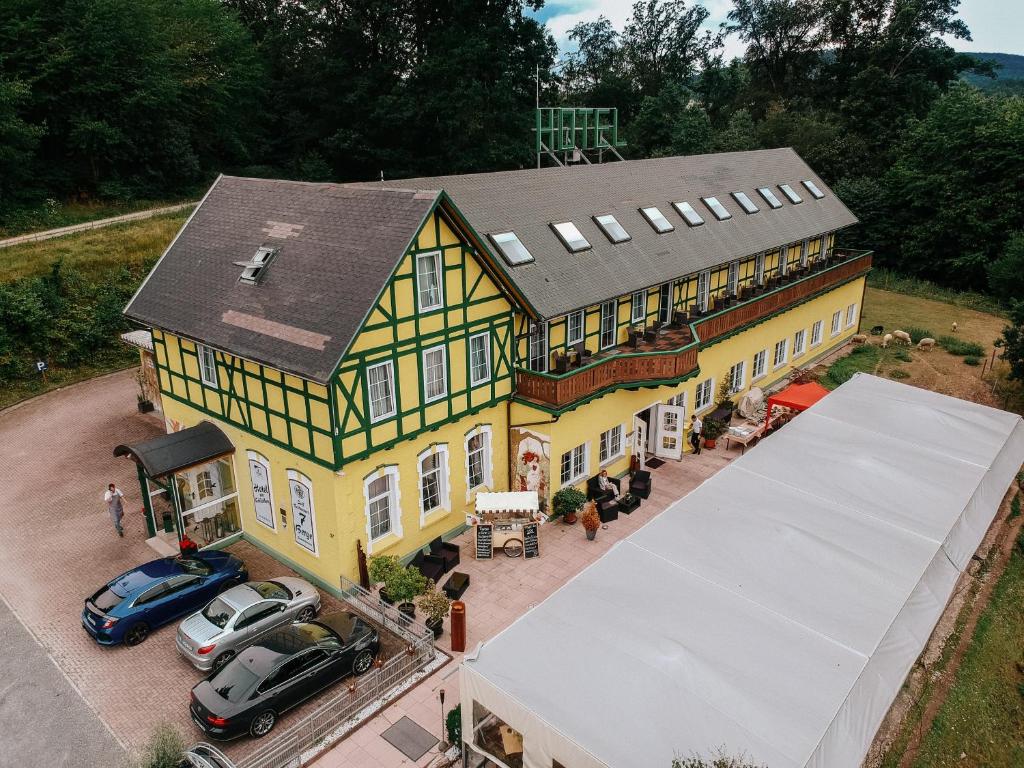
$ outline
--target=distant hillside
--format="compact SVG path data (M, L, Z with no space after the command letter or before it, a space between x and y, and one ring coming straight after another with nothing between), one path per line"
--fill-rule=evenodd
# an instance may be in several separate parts
M1009 86L1016 90L1023 84L1011 81L1024 81L1024 56L1020 55L1003 53L972 53L972 55L980 59L993 61L997 66L996 80L968 72L962 75L963 79L981 89L1001 89L1005 86Z

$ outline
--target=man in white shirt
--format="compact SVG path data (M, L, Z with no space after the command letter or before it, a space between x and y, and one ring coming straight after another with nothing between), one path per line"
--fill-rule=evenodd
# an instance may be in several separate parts
M117 532L120 537L124 536L122 521L124 511L122 501L124 494L114 483L110 483L107 490L104 495L104 500L113 523Z
M703 422L695 413L691 418L691 428L690 441L695 455L699 455L701 451L701 435L703 428Z

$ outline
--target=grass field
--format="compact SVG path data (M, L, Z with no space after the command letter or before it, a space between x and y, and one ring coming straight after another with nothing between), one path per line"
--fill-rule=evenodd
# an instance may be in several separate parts
M45 204L35 208L8 213L0 218L0 239L18 236L24 234L58 228L150 209L173 205L184 201L175 200L144 200L71 203L49 205Z
M23 400L66 386L98 376L139 365L139 354L137 349L122 344L93 357L89 364L68 369L53 367L48 373L45 381L40 377L29 380L17 380L5 383L0 389L0 411Z
M42 274L48 271L53 262L60 259L91 277L101 277L124 265L140 266L157 258L168 245L188 215L188 209L176 213L83 232L56 239L22 244L0 250L0 282L9 282L21 277Z

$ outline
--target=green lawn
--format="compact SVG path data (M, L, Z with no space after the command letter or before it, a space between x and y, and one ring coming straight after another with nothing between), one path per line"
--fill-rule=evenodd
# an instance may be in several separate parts
M89 364L70 369L54 368L48 371L45 382L41 376L26 380L15 380L4 383L0 390L0 411L21 401L66 386L98 376L139 365L139 351L125 344L119 344L113 348L95 355Z
M100 278L124 265L141 266L156 259L168 245L189 214L187 209L175 213L82 232L55 239L21 244L0 250L0 282L9 282L21 277L46 273L54 261L62 258L65 264L75 267L90 277Z
M144 200L93 202L78 203L74 202L56 205L42 205L35 209L28 209L8 213L0 219L0 240L24 234L58 228L150 209L171 206L186 200Z
M964 768L978 766L989 768L1019 768L1024 765L1024 674L1020 671L1024 663L1024 534L1018 540L1006 569L995 588L990 602L980 619L947 698L922 743L913 768Z

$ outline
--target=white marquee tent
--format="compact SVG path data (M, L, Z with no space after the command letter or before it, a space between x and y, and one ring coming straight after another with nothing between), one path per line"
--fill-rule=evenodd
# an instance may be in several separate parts
M1024 422L1014 415L861 373L640 529L483 647L460 671L463 733L472 738L474 700L522 734L525 768L552 768L553 760L568 768L669 768L673 756L708 755L720 748L774 768L857 768L881 721L936 624L959 577L979 545L1024 457Z

